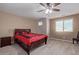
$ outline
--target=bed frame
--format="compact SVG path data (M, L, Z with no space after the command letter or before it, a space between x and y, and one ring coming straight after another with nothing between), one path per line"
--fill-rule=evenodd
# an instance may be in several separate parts
M31 29L15 29L14 37L15 41L15 43L17 43L26 51L28 55L30 55L30 51L34 48L35 48L45 42L46 45L47 41L47 38L42 39L38 41L32 43L31 46L29 46L25 44L21 41L15 38L15 33L17 32L21 32L26 31L27 32L31 32Z

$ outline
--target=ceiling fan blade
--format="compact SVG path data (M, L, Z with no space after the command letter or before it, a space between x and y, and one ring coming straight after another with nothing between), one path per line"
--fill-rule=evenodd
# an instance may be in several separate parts
M53 9L53 11L60 11L60 9Z
M52 3L46 3L47 7L52 7Z
M49 8L50 4L51 3L46 3Z
M37 11L37 12L41 12L45 10L44 9L42 10Z
M55 7L61 4L62 3L54 3L54 7Z
M42 5L44 7L46 6L42 3L39 4Z

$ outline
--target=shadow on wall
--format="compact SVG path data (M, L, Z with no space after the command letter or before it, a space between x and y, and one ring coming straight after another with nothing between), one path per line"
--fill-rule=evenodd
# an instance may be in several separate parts
M42 22L42 25L40 26L38 25L38 33L42 34L46 34L46 18L42 18L38 20L38 23L39 25L39 22Z

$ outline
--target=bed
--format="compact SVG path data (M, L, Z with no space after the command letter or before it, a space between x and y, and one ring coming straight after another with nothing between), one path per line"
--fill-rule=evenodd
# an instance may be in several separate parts
M32 34L31 29L15 29L14 38L16 43L18 43L28 54L29 56L30 54L31 49L33 49L33 48L38 46L42 44L43 43L47 44L47 40L48 36L43 34L39 34L33 33Z

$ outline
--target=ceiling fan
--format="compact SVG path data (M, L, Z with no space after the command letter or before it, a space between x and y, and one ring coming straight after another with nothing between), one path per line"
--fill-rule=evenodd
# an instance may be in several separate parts
M57 12L61 10L57 8L54 8L62 3L41 3L39 4L45 8L45 9L37 11L40 12L45 11L46 14L52 13L52 11L56 11Z

